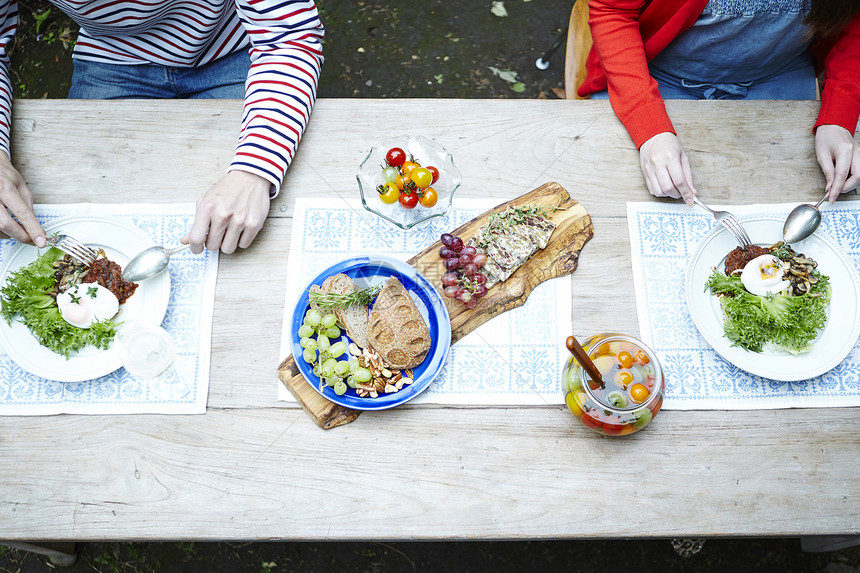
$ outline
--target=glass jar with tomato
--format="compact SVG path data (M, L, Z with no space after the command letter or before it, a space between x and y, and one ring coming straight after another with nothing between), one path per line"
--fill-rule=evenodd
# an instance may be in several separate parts
M566 405L573 415L586 427L600 434L613 436L631 434L647 426L661 409L665 387L665 380L659 360L643 342L630 336L614 333L602 333L588 338L582 345L601 373L602 383L592 380L586 371L572 355L563 369L562 382Z

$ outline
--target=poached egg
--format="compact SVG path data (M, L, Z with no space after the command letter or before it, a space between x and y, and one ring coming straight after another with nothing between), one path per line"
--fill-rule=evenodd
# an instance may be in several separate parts
M93 323L111 318L116 315L119 309L119 303L117 297L109 290L96 283L80 283L57 295L57 305L64 320L73 326L84 329L89 329Z
M764 296L781 292L791 285L790 281L783 280L784 270L781 261L776 257L770 254L766 254L755 258L748 262L741 272L741 280L747 291L758 296Z

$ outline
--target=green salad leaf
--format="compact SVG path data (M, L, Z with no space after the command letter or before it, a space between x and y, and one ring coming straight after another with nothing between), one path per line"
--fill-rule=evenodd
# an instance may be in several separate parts
M745 289L739 276L727 276L714 269L704 287L719 297L725 317L724 331L727 337L733 344L754 352L760 352L768 341L778 348L796 354L810 351L814 339L826 324L826 310L830 301L831 291L827 275L817 274L819 280L806 295L792 296L782 293L761 297L750 293Z
M10 325L16 318L28 328L40 344L69 359L71 353L90 345L107 350L114 337L118 324L112 320L95 321L90 329L81 329L70 324L62 318L55 300L50 294L55 285L55 280L53 262L63 257L63 253L55 248L50 248L33 262L9 274L6 279L6 283L0 290L0 313Z

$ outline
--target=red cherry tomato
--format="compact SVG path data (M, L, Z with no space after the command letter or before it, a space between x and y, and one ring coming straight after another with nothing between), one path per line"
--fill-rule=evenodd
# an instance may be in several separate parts
M429 166L425 168L432 173L432 179L431 184L436 183L439 177L439 172L437 168L433 166Z
M602 428L603 432L607 435L620 435L626 429L627 425L620 423L620 421L616 419L611 420L613 421L604 421Z
M590 411L584 413L580 419L581 422L587 427L599 431L603 424L598 420L593 417L594 412Z
M396 167L402 165L406 160L406 153L400 148L396 147L389 150L386 155L386 163L390 166Z
M419 198L416 193L400 193L399 200L400 204L405 208L410 209L414 208L418 203Z

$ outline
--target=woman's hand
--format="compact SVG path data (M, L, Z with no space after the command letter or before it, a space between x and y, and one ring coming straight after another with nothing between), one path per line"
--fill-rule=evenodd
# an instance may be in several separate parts
M646 141L640 148L640 162L642 170L649 192L656 197L682 197L688 205L693 205L693 195L698 195L693 183L689 161L676 135L670 132L664 132L654 136Z
M195 220L190 233L181 239L181 243L190 243L192 252L199 253L205 248L212 250L220 249L227 254L232 253L238 248L247 248L253 241L265 222L269 210L271 182L257 175L235 169L223 177L197 201Z
M825 176L826 182L826 189L829 189L829 202L834 203L840 193L847 192L860 186L860 147L849 131L841 126L827 124L818 126L815 135L815 150L817 159Z
M0 232L23 243L32 243L41 248L46 245L46 235L37 220L33 208L33 195L20 174L13 166L5 153L0 152Z

